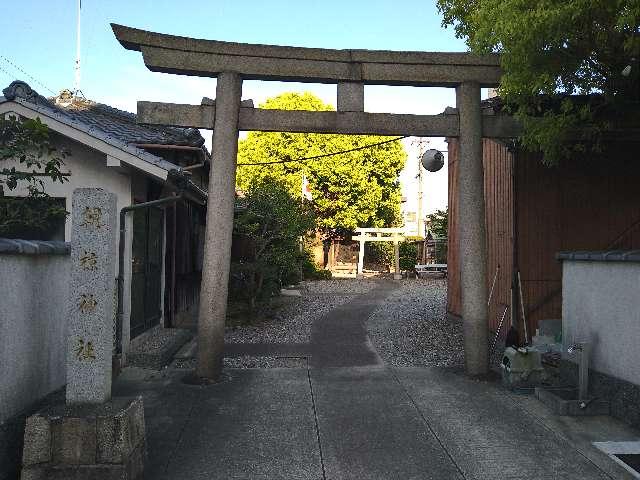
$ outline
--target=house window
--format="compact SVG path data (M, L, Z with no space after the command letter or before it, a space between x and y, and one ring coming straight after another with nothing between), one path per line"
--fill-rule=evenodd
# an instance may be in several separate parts
M0 196L0 237L17 239L34 240L57 240L64 241L65 223L67 214L65 198L47 197L40 198Z

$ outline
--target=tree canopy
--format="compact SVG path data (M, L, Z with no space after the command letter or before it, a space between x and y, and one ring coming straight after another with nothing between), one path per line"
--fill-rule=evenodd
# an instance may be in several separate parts
M523 122L525 130L522 140L525 146L543 151L547 162L555 162L577 150L598 149L601 134L612 128L612 120L637 115L637 102L640 98L640 0L438 0L438 8L444 15L443 26L454 26L457 37L465 39L472 52L479 53L499 52L504 73L499 92L513 111ZM596 94L598 98L569 101L566 96Z
M338 155L315 159L265 165L243 166L243 164L293 160L349 150L385 141L389 137L357 135L276 133L268 132L250 132L247 137L239 142L237 185L240 190L247 190L255 179L274 178L282 180L296 198L301 198L303 176L307 179L312 198L310 202L316 217L316 226L327 237L339 236L358 227L375 227L392 226L398 223L401 194L398 176L406 161L406 153L401 143L397 141ZM290 110L328 111L333 109L311 93L286 93L267 100L260 108Z

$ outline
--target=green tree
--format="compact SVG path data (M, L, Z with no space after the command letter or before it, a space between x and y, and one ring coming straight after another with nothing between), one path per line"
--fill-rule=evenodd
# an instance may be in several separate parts
M303 174L308 180L312 196L311 205L316 215L318 229L328 238L340 236L358 227L375 227L392 226L398 224L401 195L398 176L406 161L406 154L400 142L392 142L377 146L334 156L298 162L279 163L262 166L241 166L245 164L292 160L352 149L388 140L389 137L356 135L277 133L266 132L252 132L239 144L237 186L244 191L255 179L268 178L282 179L293 196L300 198ZM286 93L268 100L259 107L268 109L328 111L333 108L311 94Z
M246 301L251 310L254 310L258 301L267 299L278 292L282 285L299 279L300 271L309 258L301 247L301 238L314 227L314 216L309 208L291 195L285 183L277 179L264 178L253 181L247 188L244 198L239 200L239 211L234 220L234 235L241 240L244 247L243 255L232 262L232 295Z
M10 117L6 119L0 119L0 236L15 237L22 236L37 237L47 232L55 223L68 214L63 205L51 200L45 190L45 178L62 183L68 179L61 169L68 152L56 149L52 144L48 127L38 119L18 119ZM7 197L6 190L13 191L20 187L25 188L29 194L25 197Z
M427 220L429 227L429 231L436 237L443 238L447 238L448 234L448 207L444 210L437 210L432 213L427 215Z
M444 15L443 25L453 25L458 38L464 38L474 53L500 52L504 73L499 91L509 107L523 123L525 130L521 140L531 150L539 149L544 153L546 162L553 163L577 151L597 151L601 148L603 135L617 122L637 118L640 89L640 0L438 0L439 9ZM597 99L568 100L568 95L600 93Z
M448 246L447 242L448 234L448 207L444 210L437 210L433 213L427 215L429 230L432 234L434 243L436 263L447 263L447 256Z

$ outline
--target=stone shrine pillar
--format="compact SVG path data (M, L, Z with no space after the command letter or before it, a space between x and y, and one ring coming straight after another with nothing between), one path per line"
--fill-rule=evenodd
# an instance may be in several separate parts
M135 480L142 479L146 450L144 412L142 398L111 398L111 383L115 309L116 222L117 212L115 195L104 190L95 188L82 188L74 191L72 203L72 232L70 284L68 304L68 338L66 403L49 405L26 420L24 439L22 480L54 479Z
M116 307L114 299L117 255L116 250L117 209L115 195L100 189L81 188L74 191L72 205L71 272L68 307L67 380L66 399L68 404L99 404L111 399L111 385L114 329L113 322Z
M459 113L459 158L457 183L459 199L458 216L462 309L466 372L470 375L480 375L488 373L488 325L486 273L486 234L481 122L480 95L480 84L472 82L461 83L457 90L457 106Z

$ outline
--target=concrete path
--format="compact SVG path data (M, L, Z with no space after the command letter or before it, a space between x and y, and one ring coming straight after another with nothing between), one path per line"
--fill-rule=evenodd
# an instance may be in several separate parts
M433 368L390 369L383 365L366 335L366 319L395 287L388 281L350 303L338 307L314 322L310 346L292 345L291 351L307 351L309 368L229 370L227 382L202 388L181 383L184 372L167 370L160 372L127 368L114 386L114 395L144 395L149 455L145 479L315 479L319 480L504 479L588 479L631 478L589 443L598 440L631 440L637 434L605 416L598 419L598 428L584 428L585 424L557 423L548 412L501 389L498 384L470 380L458 372Z

